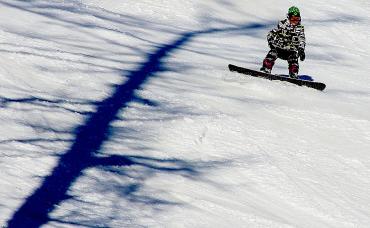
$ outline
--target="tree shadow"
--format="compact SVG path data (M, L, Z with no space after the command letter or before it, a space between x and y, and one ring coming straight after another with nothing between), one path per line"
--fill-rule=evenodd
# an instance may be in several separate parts
M93 222L77 223L50 218L50 214L62 203L73 198L68 192L72 185L83 175L85 170L94 167L123 176L131 175L125 168L135 166L142 167L153 172L181 175L188 178L198 178L205 170L223 165L227 161L217 162L196 163L180 159L160 159L148 156L130 156L120 155L102 156L100 153L103 143L109 141L113 133L111 123L117 119L118 113L128 107L131 102L136 101L152 106L159 106L157 102L142 98L136 94L146 84L148 80L156 76L161 72L174 71L165 62L166 58L176 51L183 48L197 37L218 33L254 35L265 30L275 23L269 22L265 23L251 23L239 25L229 25L223 28L213 28L197 31L178 33L174 30L166 30L160 25L154 28L168 33L172 35L177 34L177 38L171 42L163 44L156 44L156 49L151 53L146 54L145 59L136 69L129 71L122 70L121 77L127 79L121 84L114 85L112 94L101 102L83 101L82 104L95 105L96 109L94 112L80 112L76 110L65 108L69 112L77 112L87 118L74 132L74 139L69 149L59 157L58 162L49 175L45 177L42 183L23 203L14 213L8 222L8 227L39 227L50 222L57 222L67 224L94 227ZM58 22L61 22L79 27L93 27L119 33L123 32L105 27L93 25L63 18L57 14L41 11L55 8L71 12L77 11L74 7L58 7L54 5L45 5L32 8L26 8L1 1L1 4L11 7L16 7L21 10L53 18ZM119 188L121 195L130 201L150 205L172 205L176 202L136 194L144 183L140 182L131 184ZM16 99L1 97L0 104L3 108L12 103L26 103L41 106L45 105L59 108L66 100L52 100L35 97L31 97ZM125 23L131 26L136 26L140 24L150 29L150 22L123 15L117 19L109 14L97 14L90 11L97 18L114 23ZM18 142L31 143L39 142L43 139L31 139L25 140L19 139ZM184 71L184 68L178 68L177 71ZM7 140L0 143L7 143Z
M123 166L140 165L161 172L182 172L190 176L197 175L197 168L192 166L184 161L178 160L165 160L163 161L148 157L140 157L114 156L102 159L97 159L96 155L105 141L109 140L111 133L110 123L115 120L117 115L120 110L126 108L130 102L140 99L136 94L137 90L142 88L148 79L155 76L158 72L167 71L167 67L163 64L163 60L172 52L180 48L190 41L194 37L206 34L221 32L229 32L247 29L260 29L264 27L262 24L252 24L236 28L214 29L202 31L183 33L180 38L169 44L162 45L153 53L148 55L145 62L136 70L132 71L128 74L128 80L123 84L115 86L115 91L111 96L97 104L97 110L88 117L85 123L76 130L74 142L69 150L59 158L58 164L53 170L50 175L45 178L42 184L32 195L28 197L24 203L14 214L8 223L8 227L37 227L50 222L49 213L53 211L57 205L71 197L66 194L68 190L71 186L82 174L85 169L92 166ZM133 199L143 202L152 203L159 203L161 202L150 198L138 199L135 197ZM21 100L21 102L33 102L39 100L32 98ZM153 161L170 165L159 166L151 163ZM11 102L5 99L3 103ZM130 195L131 190L124 195Z
M162 167L148 164L144 162L154 159L142 157L136 157L136 161L129 157L117 156L98 160L94 157L105 141L109 140L111 132L110 123L116 119L117 114L121 109L126 108L131 101L139 99L134 92L142 87L149 78L162 71L166 71L166 67L162 62L164 58L177 49L182 46L195 36L205 32L198 32L186 33L172 43L164 45L152 54L149 54L146 61L136 70L131 72L128 76L128 80L123 85L117 85L113 94L108 98L97 104L97 111L89 116L84 124L77 129L74 142L71 147L59 160L58 164L49 176L45 178L42 184L32 195L28 197L23 205L14 213L13 217L9 220L8 227L17 227L21 226L32 227L38 227L49 222L49 213L54 210L56 205L69 198L67 191L80 175L81 176L84 169L91 166L91 164L109 166L114 165L118 166L143 165L154 170L169 172L187 172L189 175L197 173L195 169L189 166L181 167L182 162L174 160L170 162L181 166L180 168L165 166ZM39 100L34 98L21 99L17 102L34 102ZM3 99L3 104L16 101L8 99ZM209 30L208 32L218 32L223 30Z

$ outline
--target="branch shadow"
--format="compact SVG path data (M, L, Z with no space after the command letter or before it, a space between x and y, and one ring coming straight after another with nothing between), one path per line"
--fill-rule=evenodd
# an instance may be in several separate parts
M152 106L160 105L154 101L144 99L137 95L137 91L143 88L149 79L156 77L160 72L175 71L165 64L165 59L178 50L183 48L195 38L200 36L220 33L253 35L270 27L274 23L268 22L266 23L251 23L239 25L228 25L224 28L214 28L197 31L186 32L178 34L172 31L165 30L165 32L178 35L176 39L169 43L158 45L155 51L146 55L145 61L134 70L128 71L121 70L121 76L128 79L122 84L114 85L112 94L100 102L81 102L84 104L95 105L97 111L91 112L81 112L86 118L85 122L74 131L74 139L69 149L61 155L56 166L49 175L45 177L42 183L23 203L14 213L7 223L8 227L39 227L52 221L67 224L94 227L93 222L79 223L69 222L50 218L50 214L64 201L71 200L73 196L68 195L68 191L85 170L93 167L126 176L130 174L121 168L136 166L142 167L153 172L166 173L180 175L190 178L201 177L202 171L222 165L226 162L193 163L182 159L160 159L147 156L131 156L115 155L104 157L99 156L103 143L110 140L112 133L111 123L116 120L119 112L128 107L131 102L136 101ZM133 202L137 202L152 205L156 204L171 205L176 203L147 196L136 195L136 193L144 183L129 184L120 189L122 196ZM5 107L11 103L29 103L33 104L59 107L66 100L51 100L34 97L15 99L1 97L0 106ZM7 3L0 2L8 6L54 18L61 22L81 27L91 27L91 25L65 19L50 13L40 12L34 9L27 9ZM94 15L101 19L118 23L130 23L134 20L133 26L137 26L137 19L121 15L122 19L118 20L100 15ZM39 139L34 139L23 141L19 138L19 142L34 143ZM74 12L75 8L58 8L56 9ZM148 27L149 22L143 21L140 23ZM42 9L49 9L53 6L43 6ZM100 26L100 29L112 30ZM119 30L114 30L114 32L122 33ZM66 111L79 112L76 110L70 110ZM0 143L7 143L7 140ZM185 69L177 69L181 71Z
M77 110L65 109L71 112L78 112L86 117L86 121L74 132L75 138L71 146L65 153L61 155L57 165L38 188L31 194L17 210L8 222L8 227L39 227L49 222L57 222L72 225L81 225L91 227L95 227L92 222L78 223L50 218L50 215L61 202L74 198L67 193L75 181L83 175L83 171L92 167L97 167L106 171L123 175L130 175L123 168L134 166L143 167L152 171L180 175L190 178L200 177L202 168L215 167L222 164L213 162L205 164L199 163L195 165L184 160L178 159L161 159L145 156L130 156L114 155L106 157L99 157L98 155L103 143L109 140L111 135L111 124L116 118L120 110L127 108L130 102L137 101L150 106L159 106L157 102L137 97L136 91L142 88L150 78L155 77L159 72L174 71L164 64L164 60L172 53L183 48L195 38L204 35L219 33L243 34L252 35L259 31L271 27L272 23L250 23L245 25L228 25L229 27L202 30L182 33L171 43L159 45L153 53L147 54L146 59L136 70L128 71L122 71L122 75L129 79L122 84L114 86L114 91L111 96L100 102L81 102L84 104L95 105L97 109L93 112L81 112ZM133 183L120 189L122 196L133 202L138 202L151 205L157 204L172 205L176 203L147 196L137 195L138 190L142 187L142 183ZM34 97L16 99L1 97L0 106L4 108L13 103L25 103L48 107L52 106L59 107L66 100L51 100ZM33 8L26 11L54 18L59 21L81 27L91 27L91 25L61 18L53 14L37 12ZM126 21L122 19L118 21L110 17L104 17L100 15L94 15L101 19L111 21L115 23L126 23L136 21L132 24L137 25L137 19L121 15ZM25 140L19 139L20 143L34 143L43 139L31 139ZM96 28L122 33L122 31L101 27ZM62 10L76 11L72 8L66 7ZM148 22L142 21L141 24L147 26ZM6 139L0 143L9 143ZM43 6L46 10L50 8ZM225 23L227 21L219 21ZM95 56L87 56L95 58Z
M229 32L248 29L260 29L265 27L261 24L252 24L240 27L221 29L213 29L202 31L184 33L178 39L171 43L163 45L157 49L154 53L148 55L145 62L136 70L129 72L128 79L123 85L117 85L114 92L111 96L97 104L97 110L88 117L85 123L76 130L75 135L75 139L70 149L60 157L58 164L53 170L50 175L45 178L41 186L31 195L26 199L24 203L14 214L8 223L8 227L38 227L49 222L49 213L53 211L57 205L71 197L66 194L68 190L75 181L81 176L83 171L92 164L108 166L113 165L123 166L140 165L162 172L184 172L191 176L197 175L196 169L183 161L179 160L164 161L164 163L170 163L175 164L175 168L171 165L159 166L148 163L148 161L153 161L162 162L153 158L143 157L135 157L115 156L97 161L95 157L104 142L110 139L111 132L110 123L115 120L118 112L122 109L126 108L131 101L141 99L134 93L144 85L149 78L153 77L159 72L168 70L162 61L171 53L182 47L194 37L206 34L221 32ZM149 203L160 203L153 199L143 199ZM125 195L129 195L131 191L127 191ZM27 102L36 100L34 99L28 99ZM154 104L145 100L144 100L145 103Z

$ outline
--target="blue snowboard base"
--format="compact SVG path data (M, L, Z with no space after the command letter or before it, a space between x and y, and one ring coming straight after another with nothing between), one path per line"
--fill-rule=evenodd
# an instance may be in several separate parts
M307 75L298 75L298 79L308 81L314 81L314 80L311 76ZM289 77L289 75L282 74L278 74L280 75L278 76Z

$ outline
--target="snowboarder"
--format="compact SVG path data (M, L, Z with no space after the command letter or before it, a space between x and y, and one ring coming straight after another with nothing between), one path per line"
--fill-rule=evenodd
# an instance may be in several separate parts
M263 61L263 65L260 70L266 73L270 73L274 65L277 58L283 59L288 61L289 69L289 76L293 78L298 78L299 64L298 59L304 62L305 58L305 45L306 43L305 38L304 27L301 23L300 10L295 6L291 6L288 11L287 18L279 22L277 27L269 32L267 36L268 44L271 49Z

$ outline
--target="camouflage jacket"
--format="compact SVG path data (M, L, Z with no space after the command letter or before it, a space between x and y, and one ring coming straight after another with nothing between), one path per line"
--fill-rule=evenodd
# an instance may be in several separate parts
M296 26L292 26L287 18L284 20L280 21L277 27L269 32L267 36L267 39L269 43L278 48L286 50L297 51L300 47L304 50L306 43L304 30L304 26L300 24Z

